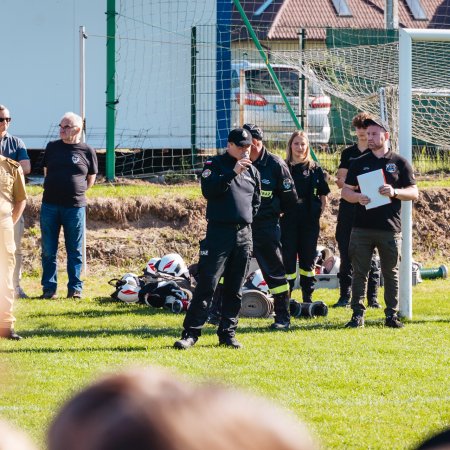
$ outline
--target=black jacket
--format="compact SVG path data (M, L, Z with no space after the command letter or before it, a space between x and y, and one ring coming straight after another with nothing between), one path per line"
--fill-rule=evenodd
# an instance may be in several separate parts
M208 221L226 224L250 224L257 212L261 202L260 189L260 177L258 172L255 167L251 166L245 171L238 175L234 171L236 160L227 153L216 156L206 161L201 176L201 182L202 194L207 200L207 204L206 217Z
M296 207L297 199L297 194L294 187L294 183L286 163L279 157L271 153L264 147L263 148L260 157L252 164L257 168L261 178L261 205L255 218L255 222L271 220L278 221L280 214L288 212Z

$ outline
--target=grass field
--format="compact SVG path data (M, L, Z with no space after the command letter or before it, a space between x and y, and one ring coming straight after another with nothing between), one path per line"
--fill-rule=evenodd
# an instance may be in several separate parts
M450 423L450 326L449 280L428 280L413 288L415 319L400 331L382 327L383 312L379 310L368 310L366 328L357 330L342 329L350 315L350 310L330 309L328 317L310 320L294 318L292 330L285 333L267 331L270 319L242 319L237 335L245 347L238 351L218 347L214 328L208 325L202 337L193 349L183 352L173 349L172 344L180 333L182 316L137 305L129 305L113 301L108 297L112 289L107 283L108 277L89 277L85 287L85 299L80 301L62 300L21 300L16 303L17 329L26 339L19 342L0 342L0 364L2 368L0 403L1 415L28 431L36 442L44 449L45 429L61 402L101 373L130 366L157 365L171 368L195 380L215 379L262 395L291 410L309 425L325 449L409 449L430 432L437 431ZM29 294L40 295L39 278L25 278L23 285ZM338 290L318 290L314 296L331 304L337 300ZM66 283L62 276L61 291Z
M163 185L151 183L145 183L126 185L119 185L111 183L101 183L93 186L87 193L87 198L104 197L127 198L133 196L158 196L163 194L168 195L183 195L184 197L191 198L199 197L201 194L199 184L195 183L176 185ZM427 187L446 188L450 188L450 177L441 177L443 178L422 179L418 181L418 189ZM30 196L42 195L43 190L42 186L31 185L26 188ZM332 182L330 188L335 186Z

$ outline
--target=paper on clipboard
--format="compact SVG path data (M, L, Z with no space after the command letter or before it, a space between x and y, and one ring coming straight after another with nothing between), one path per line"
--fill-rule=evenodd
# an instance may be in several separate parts
M379 188L386 183L382 168L377 170L373 171L357 176L359 186L361 193L367 196L371 200L369 204L365 205L366 209L371 209L388 204L392 201L390 198L379 193Z

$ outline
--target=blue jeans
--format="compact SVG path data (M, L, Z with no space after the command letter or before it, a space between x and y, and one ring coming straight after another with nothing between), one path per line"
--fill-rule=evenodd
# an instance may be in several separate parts
M56 292L57 288L57 257L58 243L61 225L64 231L65 245L67 256L68 290L82 291L83 283L80 278L82 266L82 247L84 231L85 215L85 207L67 207L46 203L42 203L40 216L40 220L42 249L42 264L43 272L41 282L44 291Z

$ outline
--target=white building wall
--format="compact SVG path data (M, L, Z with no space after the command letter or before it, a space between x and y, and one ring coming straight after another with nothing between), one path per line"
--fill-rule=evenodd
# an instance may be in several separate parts
M105 147L106 55L106 0L2 0L2 68L0 72L0 102L10 108L13 119L10 132L23 138L29 148L44 148L48 141L58 136L57 124L65 111L79 112L79 26L84 25L89 36L86 42L86 114L89 142L96 147ZM116 146L133 146L190 148L191 80L191 27L216 23L216 2L208 0L135 1L131 0L116 0L119 15L116 47L118 56L116 84L119 103L117 107L117 130ZM206 62L198 65L198 76L205 75L202 71L215 66L215 48L212 42L202 50ZM211 106L215 83L202 79L200 89L207 89L207 103ZM200 112L203 125L215 129L215 114Z

